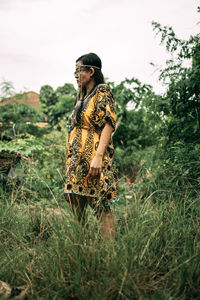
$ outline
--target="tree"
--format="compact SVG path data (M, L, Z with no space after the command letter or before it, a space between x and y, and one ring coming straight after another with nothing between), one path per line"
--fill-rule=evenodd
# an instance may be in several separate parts
M49 112L49 117L48 119L50 124L54 126L55 125L59 124L59 122L65 118L67 120L74 106L74 104L75 100L73 96L65 94L63 95L62 95L58 98L58 102L53 106L52 106L50 111Z
M191 36L188 40L182 40L178 38L171 27L164 27L162 28L160 24L153 22L154 30L161 35L161 42L165 43L167 51L171 54L171 59L166 62L166 68L160 70L160 78L167 86L167 90L165 96L163 97L161 106L164 114L164 121L162 129L162 142L161 146L162 152L162 158L165 162L165 168L172 174L173 180L179 185L188 183L198 185L198 179L200 175L199 153L200 143L200 138L199 134L200 126L200 43L200 35ZM191 63L189 67L183 67L186 60Z
M52 87L49 85L45 85L41 87L39 96L41 104L42 110L48 116L49 111L51 110L51 106L55 105L58 99L56 94Z
M146 148L155 145L157 142L159 129L162 122L162 114L157 107L161 97L154 93L151 86L143 84L137 79L133 78L131 79L126 79L116 86L112 83L110 83L115 98L117 115L118 123L117 121L118 126L113 138L116 149L117 163L120 173L132 174L132 170L134 166L140 163L142 155L140 151L142 151Z
M15 90L12 82L10 81L4 81L0 83L0 101L1 101L7 98L12 97L15 95Z
M43 112L47 115L47 119L49 123L49 124L53 126L58 124L63 118L68 118L69 114L74 106L75 100L76 91L73 85L68 83L67 83L63 85L65 86L58 87L54 92L54 90L51 86L47 85L42 86L40 90L40 99L42 107Z
M1 98L5 100L9 98L10 102L6 104L0 106L0 114L1 118L0 135L1 140L5 139L6 140L11 140L19 134L24 133L28 133L32 134L38 130L34 125L34 122L41 121L43 117L41 113L39 113L36 109L25 104L18 103L18 100L22 99L27 100L26 93L16 94L15 89L12 83L8 81L1 83Z

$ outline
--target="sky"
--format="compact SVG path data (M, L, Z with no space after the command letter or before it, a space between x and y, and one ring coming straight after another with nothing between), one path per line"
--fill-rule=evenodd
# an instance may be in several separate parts
M99 55L102 61L104 76L116 84L127 78L138 78L142 83L151 84L156 92L161 94L164 90L158 80L158 72L149 64L153 62L158 68L164 66L169 55L166 51L164 46L160 45L160 38L156 37L151 24L154 20L162 25L172 26L178 37L184 39L188 39L190 35L199 33L199 27L200 15L197 11L197 6L200 6L200 0L0 0L0 81L11 81L17 92L30 91L39 92L42 85L51 85L54 89L67 83L73 83L77 89L76 82L74 78L75 62L77 58L86 53L93 52Z

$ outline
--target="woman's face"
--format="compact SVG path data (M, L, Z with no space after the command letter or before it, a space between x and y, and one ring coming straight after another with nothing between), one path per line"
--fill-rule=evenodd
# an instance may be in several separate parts
M92 76L94 73L94 71L92 67L90 70L85 69L83 65L84 65L82 61L78 61L76 64L76 66L75 77L79 88L87 87L89 83L93 80Z

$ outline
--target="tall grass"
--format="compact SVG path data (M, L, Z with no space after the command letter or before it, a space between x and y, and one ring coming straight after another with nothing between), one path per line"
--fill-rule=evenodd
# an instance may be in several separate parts
M137 181L132 185L128 185L128 178L124 177L119 180L120 201L113 209L115 217L116 230L114 240L109 242L101 238L98 223L89 208L87 212L88 229L80 227L72 215L63 195L63 161L65 145L60 143L63 137L61 132L59 139L54 139L56 144L51 147L52 139L51 135L44 138L47 149L42 155L28 161L19 168L23 171L19 180L15 178L0 187L1 204L0 209L0 280L9 284L11 288L10 298L23 294L26 299L60 299L91 300L162 299L200 299L200 225L200 205L198 192L186 187L177 191L176 186L160 177L160 185L158 179L141 180ZM0 289L0 300L4 296Z
M10 284L13 289L22 286L27 288L27 299L164 299L200 299L199 285L200 281L199 217L200 207L198 199L194 200L185 197L184 201L175 201L168 192L168 198L166 202L152 201L153 195L141 199L141 193L132 193L132 198L128 200L122 199L120 204L115 208L116 224L116 232L114 241L108 242L102 239L99 230L98 223L88 210L88 230L83 230L74 219L67 204L62 203L62 207L58 206L53 209L44 208L38 203L34 206L4 203L0 208L0 279Z

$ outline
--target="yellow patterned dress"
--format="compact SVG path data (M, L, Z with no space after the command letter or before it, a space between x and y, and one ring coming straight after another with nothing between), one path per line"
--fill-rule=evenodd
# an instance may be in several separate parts
M101 175L98 177L87 176L90 168L90 164L98 147L101 134L105 124L108 122L115 128L116 119L113 94L108 86L104 84L99 84L94 89L90 95L83 101L85 102L78 101L69 119L69 127L66 156L66 179L64 192L92 197L92 207L106 207L119 200L118 197L118 190L116 169L114 159L114 151L112 139L109 143L104 155ZM78 121L75 115L75 110L79 108L80 104L82 107Z

